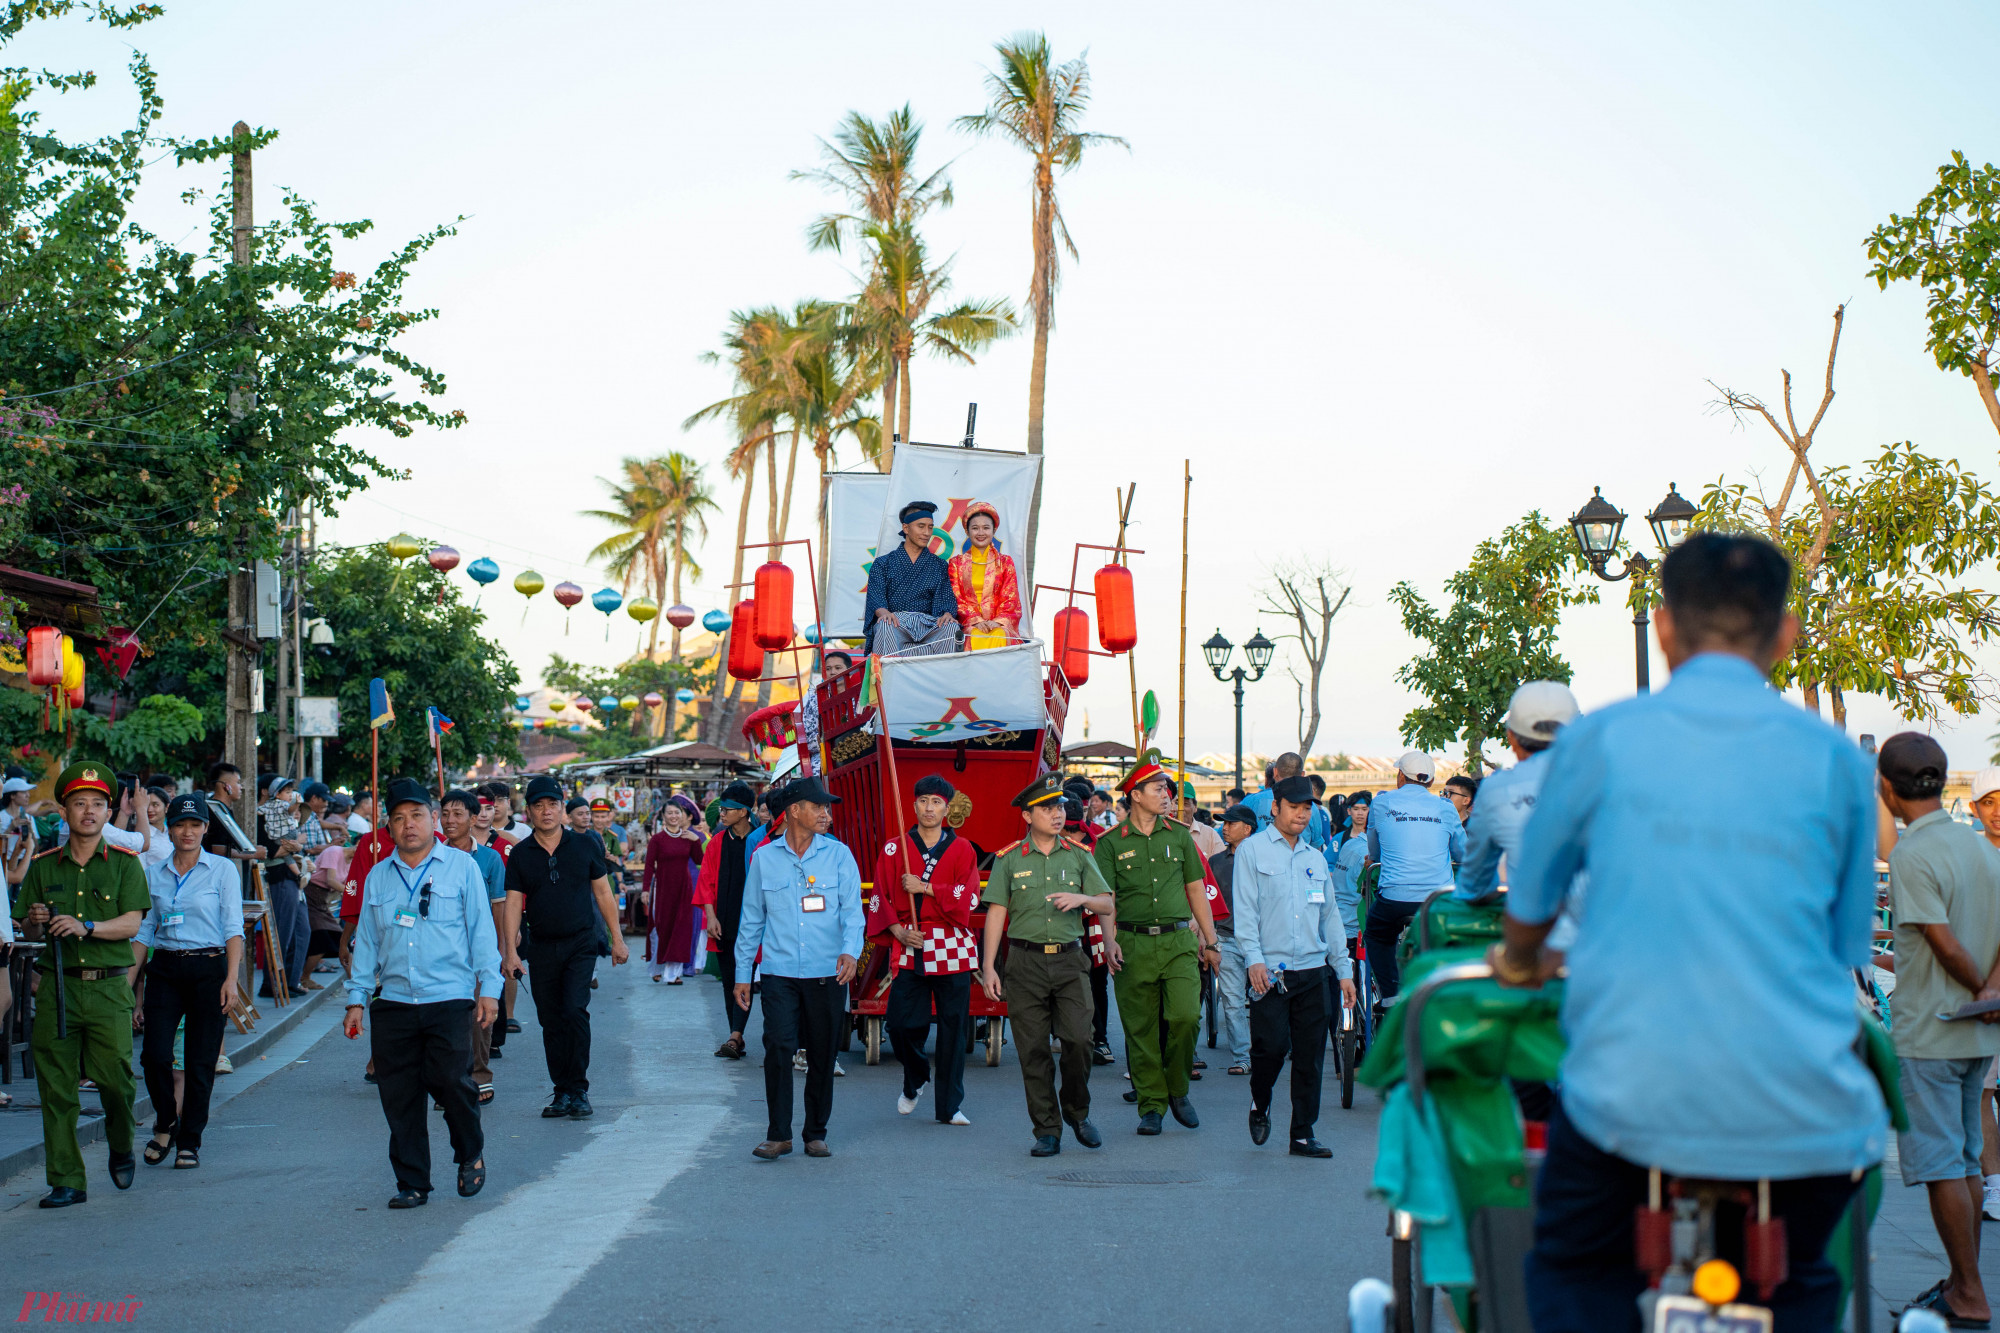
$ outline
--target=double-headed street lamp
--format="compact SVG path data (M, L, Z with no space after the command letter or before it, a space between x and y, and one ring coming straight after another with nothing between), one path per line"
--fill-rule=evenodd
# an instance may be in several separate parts
M1617 550L1626 515L1601 496L1601 488L1594 488L1594 495L1569 521L1581 551L1597 577L1606 582L1644 579L1654 568L1653 562L1637 551L1622 561L1618 574L1609 573L1609 563ZM1663 555L1680 545L1699 511L1671 485L1667 495L1647 518ZM1641 596L1634 616L1637 692L1649 693L1648 601Z
M1224 669L1235 646L1218 631L1202 645L1204 656L1217 681L1233 680L1236 717L1235 748L1235 788L1242 790L1244 682L1261 680L1270 663L1275 645L1258 631L1242 646L1251 669L1247 676L1244 667L1238 666L1225 675Z

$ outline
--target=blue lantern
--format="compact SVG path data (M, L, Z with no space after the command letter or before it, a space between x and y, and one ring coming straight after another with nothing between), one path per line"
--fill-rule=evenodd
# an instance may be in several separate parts
M695 692L689 688L684 687L676 691L675 696L678 703L685 704L692 702L695 698Z
M610 713L619 710L620 702L617 696L607 694L597 701L598 707Z
M806 627L803 632L803 636L806 642L816 645L821 641L819 624L815 623Z
M702 617L702 626L711 633L719 635L730 629L731 619L728 614L720 610L711 610Z
M484 587L496 581L500 575L499 565L490 558L482 557L471 561L466 567L466 572L480 587L482 596ZM475 609L479 603L479 597L475 597Z
M594 608L607 616L606 640L608 641L610 617L623 603L623 595L616 590L608 587L603 587L591 595L591 601ZM616 707L615 697L611 706Z
M525 695L520 695L515 698L513 706L517 711L525 713L532 707L532 701L530 697Z

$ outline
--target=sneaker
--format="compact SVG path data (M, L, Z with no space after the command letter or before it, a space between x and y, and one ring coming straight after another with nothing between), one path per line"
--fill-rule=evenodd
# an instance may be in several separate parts
M804 1072L808 1071L808 1061L806 1053L802 1049L795 1052L792 1064L795 1071Z
M898 1114L908 1116L915 1110L924 1088L920 1087L915 1094L898 1096L897 1103Z
M233 1073L233 1065L226 1053L219 1054L216 1066L216 1073L221 1074Z
M836 1058L834 1062L833 1073L835 1077L844 1077L845 1073L844 1069Z
M953 1114L948 1123L954 1126L968 1126L972 1123L969 1119L961 1110Z
M1983 1201L1982 1214L1986 1220L2000 1221L2000 1175L1989 1175L1984 1178Z

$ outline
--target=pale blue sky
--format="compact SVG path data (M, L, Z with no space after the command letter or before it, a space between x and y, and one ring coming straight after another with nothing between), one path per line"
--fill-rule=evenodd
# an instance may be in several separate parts
M1919 198L1950 151L2000 158L1990 67L2000 25L1989 6L1409 4L908 7L475 4L184 0L136 36L162 71L169 133L219 135L238 117L283 133L257 160L261 210L294 186L336 216L374 217L382 246L463 212L469 221L420 268L415 292L445 316L414 340L473 423L461 432L375 446L414 475L351 503L332 530L349 543L420 529L503 564L596 585L580 558L600 534L581 518L621 455L679 447L713 461L726 445L720 429L680 432L683 416L729 391L724 372L698 363L734 307L849 292L848 265L804 250L802 229L824 200L788 176L850 107L878 115L907 99L928 123L929 163L952 160L959 204L929 224L934 248L958 253L958 292L1023 298L1029 268L1026 164L1002 145L968 143L948 122L981 106L980 73L994 38L1044 25L1062 57L1088 47L1097 94L1089 125L1128 138L1061 184L1082 260L1068 266L1050 359L1044 563L1067 565L1069 542L1111 540L1116 487L1139 482L1140 682L1165 700L1172 748L1180 459L1197 477L1189 621L1189 753L1228 748L1229 694L1202 669L1197 644L1218 626L1239 642L1261 623L1249 593L1273 558L1323 556L1351 573L1315 749L1391 753L1408 697L1390 678L1411 651L1384 593L1401 578L1433 592L1479 540L1534 507L1564 517L1597 485L1636 517L1667 490L1783 466L1779 441L1710 412L1713 380L1776 397L1780 367L1817 384L1834 305L1850 302L1838 388L1817 452L1851 462L1904 437L1995 474L2000 445L1966 381L1937 371L1923 351L1920 296L1866 282L1861 242L1875 223ZM950 440L977 399L982 443L1022 446L1029 342L1021 337L964 368L917 366L914 435ZM552 649L607 659L631 638L623 616L609 646L587 605L568 639L545 592L525 628L504 580L488 598L494 630L531 681ZM1630 619L1611 605L1572 611L1562 634L1587 706L1631 691ZM119 39L69 25L20 43L22 58L118 70ZM1251 691L1247 743L1275 751L1296 739L1293 689L1277 672ZM77 132L126 119L119 77L51 114ZM1122 669L1085 688L1093 736L1122 735ZM720 603L735 507L726 490L698 610ZM1956 766L1983 763L1990 716L1944 732ZM164 176L146 215L171 236L192 225ZM1894 730L1887 709L1856 699L1856 730ZM805 484L793 530L812 523Z

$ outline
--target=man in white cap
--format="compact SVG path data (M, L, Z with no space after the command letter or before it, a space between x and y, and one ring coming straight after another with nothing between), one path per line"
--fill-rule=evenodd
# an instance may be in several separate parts
M1532 814L1547 768L1546 753L1560 729L1578 717L1580 710L1568 687L1554 680L1523 683L1512 695L1505 723L1505 739L1518 762L1513 767L1496 772L1484 780L1473 820L1468 825L1467 851L1458 869L1456 897L1470 901L1489 900L1503 883L1503 861L1510 866L1518 860L1523 830Z
M2000 767L1990 767L1978 771L1972 779L1970 809L1977 819L1988 842L2000 849Z
M1363 931L1367 958L1374 975L1378 997L1385 1002L1396 996L1400 978L1395 946L1404 929L1432 893L1453 888L1452 865L1465 855L1466 831L1454 807L1428 789L1435 776L1434 762L1424 752L1412 750L1398 758L1395 790L1374 801L1368 826L1368 862L1381 865L1377 896L1370 909Z

